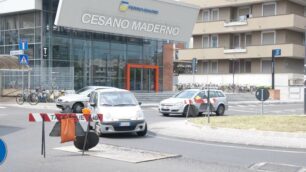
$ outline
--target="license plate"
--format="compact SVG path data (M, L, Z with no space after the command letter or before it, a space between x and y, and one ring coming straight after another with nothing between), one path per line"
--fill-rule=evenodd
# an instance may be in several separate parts
M120 126L124 127L125 126L130 126L130 122L120 122Z

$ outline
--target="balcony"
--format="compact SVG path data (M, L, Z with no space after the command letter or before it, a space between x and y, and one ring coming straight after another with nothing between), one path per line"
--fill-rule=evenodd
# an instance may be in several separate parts
M256 58L271 58L272 54L272 50L280 48L282 51L282 55L278 58L285 57L294 58L298 58L303 59L305 54L305 50L304 46L295 44L281 44L277 45L273 45L255 46L249 46L245 48L247 49L229 49L219 48L197 49L188 49L180 50L179 53L179 59L182 60L190 60L195 57L196 58L200 60L203 59L207 60L226 59L235 59Z
M213 34L228 33L234 33L256 31L266 30L283 29L289 29L304 32L305 22L306 24L306 18L298 15L292 14L288 14L290 15L283 15L264 17L253 18L249 18L245 21L232 21L234 22L220 21L210 22L196 23L193 31L193 35Z
M263 3L267 2L267 0L231 0L204 0L206 1L200 0L180 0L183 2L192 4L200 6L202 8L217 8L231 6L241 6L250 4L254 4ZM306 5L306 0L289 0L291 1L304 6Z

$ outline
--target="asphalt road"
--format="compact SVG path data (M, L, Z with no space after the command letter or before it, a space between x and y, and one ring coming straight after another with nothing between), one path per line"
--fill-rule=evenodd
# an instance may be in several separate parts
M60 144L60 138L47 137L47 158L45 159L40 155L41 137L41 123L29 123L27 114L30 112L40 112L43 110L18 107L9 107L4 105L0 105L0 138L7 143L9 151L7 159L4 164L0 165L0 171L8 172L21 171L93 171L91 170L122 172L145 171L151 172L160 171L173 171L177 172L190 171L196 172L198 171L219 172L232 171L234 172L255 171L248 168L257 163L267 162L276 164L270 170L281 172L289 166L279 165L284 164L306 167L306 150L280 149L265 147L258 147L194 141L162 136L149 132L149 135L143 138L128 134L122 135L104 137L100 138L100 143L154 151L166 153L179 154L180 157L159 160L140 163L132 163L90 156L82 156L53 149L53 148L72 145L72 143ZM270 105L265 108L267 113L271 114L273 113L277 114L280 108L291 110L292 111L279 111L283 114L295 114L302 113L303 104L292 104L290 105ZM155 108L145 108L144 111L149 125L153 123L169 120L184 120L184 118L178 116L164 117L159 114ZM247 106L232 106L227 114L229 115L252 114L257 114ZM46 124L46 130L48 134L51 130L53 123ZM54 112L54 110L44 110L44 112ZM291 172L288 168L285 172Z

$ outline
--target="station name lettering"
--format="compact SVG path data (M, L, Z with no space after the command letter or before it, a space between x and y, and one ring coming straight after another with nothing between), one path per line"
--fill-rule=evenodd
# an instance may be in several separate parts
M133 20L129 20L121 18L113 17L108 17L106 16L87 13L82 14L82 23L87 24L100 26L116 28L132 30L133 31L144 32L160 34L165 35L178 36L180 33L180 28L176 26L171 26L163 24L156 24L139 21Z

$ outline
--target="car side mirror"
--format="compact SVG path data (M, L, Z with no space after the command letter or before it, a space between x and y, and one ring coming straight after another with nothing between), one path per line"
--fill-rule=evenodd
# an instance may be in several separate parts
M138 102L139 105L142 105L142 102Z

